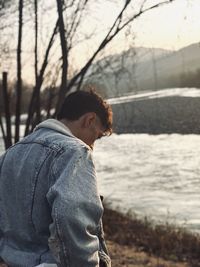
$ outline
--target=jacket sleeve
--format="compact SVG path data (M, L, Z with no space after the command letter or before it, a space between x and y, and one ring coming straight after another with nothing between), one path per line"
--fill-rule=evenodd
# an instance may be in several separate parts
M98 235L100 246L99 253L100 263L100 267L111 267L111 261L108 251L105 240L104 235L103 226L102 219L99 226L99 231Z
M52 210L52 223L50 226L50 231L49 246L59 266L66 267L95 267L99 266L99 247L98 228L102 217L103 209L97 189L96 176L93 161L91 157L91 152L87 149L83 149L75 153L69 158L64 153L58 158L54 168L54 176L58 176L55 183L50 189L47 195L48 200Z

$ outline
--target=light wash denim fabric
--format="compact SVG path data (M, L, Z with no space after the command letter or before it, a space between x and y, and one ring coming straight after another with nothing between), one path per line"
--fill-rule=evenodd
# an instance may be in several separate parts
M101 221L103 209L97 188L96 175L91 153L91 149L83 142L71 134L68 128L60 122L56 120L50 119L38 125L34 132L7 150L5 154L0 157L0 257L11 267L32 267L44 263L54 263L61 267L95 267L100 266L100 260L103 266L111 266L104 240Z
M57 264L53 264L43 263L41 264L34 267L57 267Z

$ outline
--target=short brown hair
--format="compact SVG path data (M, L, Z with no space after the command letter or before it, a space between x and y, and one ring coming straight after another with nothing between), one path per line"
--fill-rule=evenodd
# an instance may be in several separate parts
M89 90L91 91L77 91L70 94L66 97L57 116L57 120L63 119L67 119L72 121L78 119L83 115L88 112L95 112L100 119L102 124L105 128L105 134L109 134L109 136L112 132L112 111L111 107L107 102L103 100L101 96L97 94L94 90Z

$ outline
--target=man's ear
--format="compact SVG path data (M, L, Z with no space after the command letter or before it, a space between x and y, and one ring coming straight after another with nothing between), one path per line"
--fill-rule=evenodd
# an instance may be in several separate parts
M96 113L92 112L89 112L85 113L82 117L82 126L86 128L88 128L94 125L94 124L96 120Z

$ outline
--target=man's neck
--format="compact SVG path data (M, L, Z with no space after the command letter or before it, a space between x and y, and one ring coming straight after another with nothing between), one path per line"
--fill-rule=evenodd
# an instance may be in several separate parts
M62 120L58 120L65 125L71 132L75 137L79 138L79 125L78 121L70 121L66 119L60 119Z

